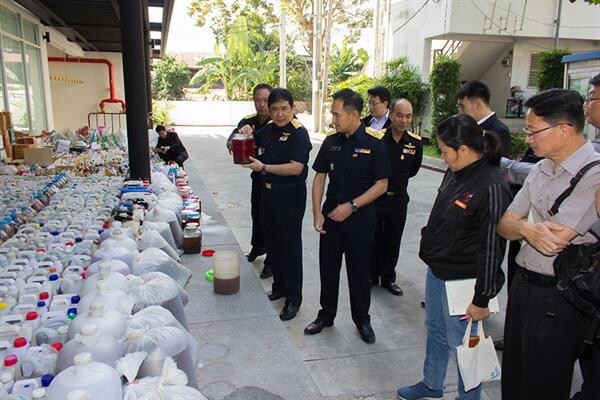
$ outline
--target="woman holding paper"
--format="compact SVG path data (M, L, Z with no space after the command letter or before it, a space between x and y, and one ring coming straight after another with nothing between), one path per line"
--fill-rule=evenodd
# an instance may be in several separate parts
M427 338L423 380L415 385L402 387L397 390L398 398L403 400L432 399L442 398L445 378L450 355L462 343L468 320L479 321L491 315L487 303L499 293L504 281L504 275L500 267L504 256L506 243L496 232L496 225L510 202L511 194L497 167L502 153L500 141L493 132L485 131L468 115L457 115L444 120L437 128L437 141L442 157L448 166L427 224L423 229L419 256L428 265L425 292ZM461 315L451 315L451 308L456 308L461 299L448 299L446 285L465 285L467 282L454 282L473 279L474 293L462 306ZM481 393L481 385L467 392L459 372L459 400L479 400Z

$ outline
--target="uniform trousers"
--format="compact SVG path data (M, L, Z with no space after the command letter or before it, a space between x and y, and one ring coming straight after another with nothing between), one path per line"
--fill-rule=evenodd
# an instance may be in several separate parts
M325 234L320 236L319 258L321 287L320 296L321 309L318 314L318 319L328 322L333 322L337 313L340 274L343 254L345 258L349 288L352 319L357 326L370 324L369 310L371 295L370 291L369 270L370 248L374 234L375 218L375 209L371 204L359 209L342 222L335 222L325 215L335 207L326 201L324 208L325 221L324 226Z
M520 268L517 272L511 285L507 308L504 337L504 349L502 363L502 400L569 400L574 364L584 349L584 337L588 319L567 302L556 287L554 278L534 273Z
M251 241L252 249L260 253L264 252L266 248L264 238L261 217L261 195L264 184L263 186L262 174L253 172L251 175L252 182L251 197L251 207L252 229L252 234ZM270 265L269 255L267 253L264 263L266 266Z
M263 188L261 196L261 218L267 254L269 255L273 272L273 281L272 290L283 294L286 298L286 304L290 303L300 306L302 299L303 268L302 259L302 222L305 211L307 193L305 181L295 184L273 184L263 183Z
M396 282L396 275L395 268L398 261L402 236L406 221L407 214L408 196L407 194L398 193L397 196L403 196L403 201L401 201L394 207L380 207L376 206L376 219L374 239L371 252L370 273L371 282L374 284L381 282L382 285Z

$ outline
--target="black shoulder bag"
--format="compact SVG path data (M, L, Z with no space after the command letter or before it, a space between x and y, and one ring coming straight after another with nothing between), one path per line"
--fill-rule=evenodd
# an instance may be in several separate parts
M566 300L576 309L591 318L591 323L585 336L585 342L591 344L596 340L600 340L600 297L600 241L587 245L571 245L561 252L554 261L554 273L558 280L557 287L562 293ZM558 197L549 211L551 215L556 215L561 204L573 191L585 173L595 166L600 164L600 159L585 165L570 182L570 186L563 192Z

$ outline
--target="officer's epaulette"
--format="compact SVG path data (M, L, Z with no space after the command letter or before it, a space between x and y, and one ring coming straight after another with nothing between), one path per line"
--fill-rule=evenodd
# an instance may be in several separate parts
M298 120L294 118L291 122L294 127L294 128L298 129L303 126L302 125Z
M385 134L386 129L378 130L375 129L370 127L366 127L365 130L367 134L379 140L383 138Z
M419 136L419 135L407 130L406 132L407 134L415 139L420 140L422 140L421 136Z
M253 113L251 114L247 115L243 118L247 120L248 120L253 118L257 116L257 113Z

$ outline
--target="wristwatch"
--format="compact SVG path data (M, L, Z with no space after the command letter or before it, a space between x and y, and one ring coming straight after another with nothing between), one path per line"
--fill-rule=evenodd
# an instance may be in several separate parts
M264 163L260 171L260 172L262 175L266 175L266 166Z
M358 211L358 206L354 200L352 200L351 203L352 212L354 212Z

